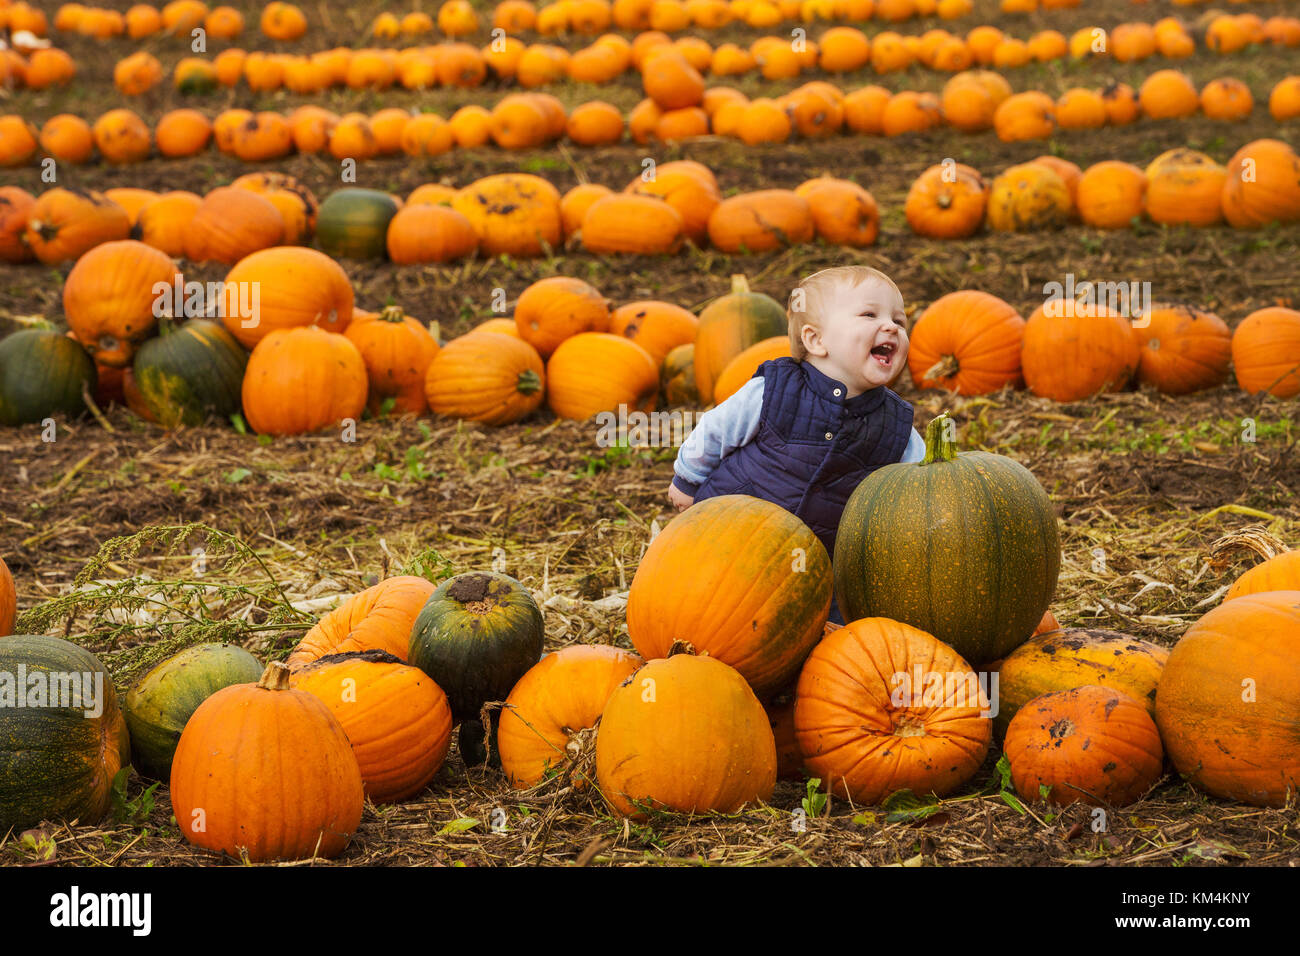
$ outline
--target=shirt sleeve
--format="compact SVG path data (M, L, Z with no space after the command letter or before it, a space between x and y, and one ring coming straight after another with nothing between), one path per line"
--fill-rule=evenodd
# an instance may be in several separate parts
M908 444L900 460L903 463L914 463L919 462L924 458L925 452L925 442L915 428L913 428L909 440Z
M761 416L764 381L763 377L754 377L721 404L701 415L679 451L674 467L675 475L673 484L684 493L693 496L727 454L751 441L757 432Z

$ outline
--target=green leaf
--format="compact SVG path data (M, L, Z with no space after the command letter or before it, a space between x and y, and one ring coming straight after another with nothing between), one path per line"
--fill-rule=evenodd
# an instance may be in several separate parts
M248 435L248 429L244 418L241 413L237 412L230 416L231 423L236 432L240 435Z
M264 446L270 446L273 442L273 437L268 434L258 434L257 439L258 444Z
M882 805L887 812L886 823L922 820L940 811L940 805L937 799L919 799L910 789L903 789L888 796Z
M1000 793L1001 799L1009 806L1019 814L1024 815L1026 811L1014 794L1003 789Z
M238 467L228 472L224 475L224 480L228 483L235 484L240 482L252 474L251 470L242 467Z
M452 820L445 824L442 829L438 831L438 835L454 834L464 832L479 826L481 822L478 819L465 817Z

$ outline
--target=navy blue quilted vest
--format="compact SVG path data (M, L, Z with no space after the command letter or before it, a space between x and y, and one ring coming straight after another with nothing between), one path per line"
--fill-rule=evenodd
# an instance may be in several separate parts
M782 358L762 363L755 375L765 377L760 424L754 440L728 454L696 492L694 501L729 494L747 494L777 503L803 520L822 541L832 559L839 520L850 495L871 471L900 460L911 437L913 406L886 387L875 388L852 398L844 399L845 387L807 363Z

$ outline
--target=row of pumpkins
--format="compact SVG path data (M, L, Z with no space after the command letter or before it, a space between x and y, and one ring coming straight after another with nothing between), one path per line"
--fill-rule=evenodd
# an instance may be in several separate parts
M124 36L134 39L142 39L163 33L189 40L194 29L203 29L208 38L233 39L242 33L245 23L244 15L233 7L222 5L211 8L200 0L172 0L160 8L144 3L133 4L125 11L73 2L61 4L54 13L53 26L56 31L100 39ZM269 39L280 41L299 39L306 31L307 22L302 10L294 4L273 0L263 7L259 20L260 31ZM22 0L0 2L0 29L29 32L39 38L47 35L50 25L45 11Z
M927 463L890 465L868 477L850 499L840 525L834 564L809 527L773 503L740 495L709 499L679 515L649 544L629 591L626 628L636 654L608 646L572 645L543 657L542 612L522 584L502 574L467 572L435 586L421 578L394 577L360 593L316 623L285 661L263 665L240 647L200 644L153 668L127 693L122 714L111 679L94 655L57 637L0 637L0 661L10 673L103 673L107 698L100 717L86 719L84 699L64 708L9 707L0 712L0 746L28 754L22 766L0 760L0 826L19 828L58 816L96 823L107 811L109 782L128 761L143 775L169 781L174 815L184 837L197 846L256 861L337 855L359 826L365 804L409 800L429 785L443 764L456 723L465 764L494 762L514 788L530 788L557 774L578 790L594 784L616 813L733 811L771 797L777 777L817 776L835 795L873 806L899 790L946 796L970 781L998 737L1017 790L1026 800L1121 806L1142 798L1171 767L1211 795L1261 806L1282 806L1300 787L1300 755L1293 743L1300 708L1300 552L1286 552L1241 575L1220 605L1191 626L1172 650L1116 632L1059 629L1049 610L1061 559L1054 513L1044 490L1022 465L996 454L955 451L942 416L927 427ZM13 583L0 561L0 634L13 627ZM833 587L850 623L842 629L826 623ZM937 525L923 515L966 515ZM594 748L594 782L584 766Z
M278 159L290 154L327 152L336 159L360 161L399 154L422 158L492 143L504 149L536 148L565 138L579 146L617 145L627 137L641 144L710 135L734 137L751 146L847 133L894 136L927 131L946 124L968 133L990 129L1007 142L1048 139L1059 129L1090 129L1133 122L1143 115L1164 120L1198 113L1220 120L1244 120L1254 109L1253 95L1244 82L1228 76L1210 81L1199 93L1184 73L1168 70L1150 75L1138 90L1119 82L1102 91L1074 86L1056 99L1041 91L1014 93L1000 73L968 69L950 79L940 94L907 90L895 93L874 84L846 92L831 83L815 80L781 96L750 98L731 86L704 87L702 79L685 91L675 87L654 91L627 114L602 99L584 102L567 111L555 96L538 92L507 94L490 109L477 103L460 107L450 117L392 107L368 115L354 111L341 116L318 105L306 105L287 113L230 108L212 119L194 108L179 108L161 115L153 131L138 114L127 108L111 109L91 122L66 112L47 119L40 129L20 114L0 115L0 166L19 166L37 161L42 151L59 162L82 164L99 154L107 163L128 164L147 160L156 146L159 155L175 159L199 155L211 146L250 163ZM1269 96L1269 110L1278 123L1300 117L1300 74L1280 79ZM657 56L646 78L690 67L675 57Z
M662 31L646 31L630 41L611 33L572 53L557 44L529 44L510 36L479 49L461 42L399 50L337 48L307 56L227 49L213 58L186 56L172 70L174 87L182 93L206 93L244 83L254 92L270 92L282 88L298 94L318 94L332 87L381 90L397 85L412 91L444 87L477 88L492 78L531 89L562 81L596 84L612 83L629 70L640 71L648 97L682 100L686 82L702 84L704 74L725 78L758 71L767 80L792 79L813 68L835 75L871 68L880 75L918 64L953 74L978 65L999 70L1064 58L1076 44L1055 31L1043 31L1028 42L1004 36L995 26L976 27L964 38L939 28L910 38L889 31L870 38L855 27L833 27L802 46L793 45L789 37L765 35L744 48L731 42L714 47L699 37L672 39ZM1114 54L1121 63L1143 59L1159 50L1178 59L1195 51L1195 42L1176 19L1168 18L1156 26L1129 24L1116 28ZM159 59L143 49L116 62L113 82L124 95L139 96L156 87L166 75ZM1300 47L1300 18L1277 17L1258 28L1259 40L1283 47ZM53 72L46 63L31 64L24 79L32 89L69 81L75 71L71 58L59 53L65 70ZM650 62L665 52L681 57L691 68L668 84ZM1087 28L1076 34L1087 46L1107 49L1105 30ZM1150 36L1149 47L1126 42L1133 31Z

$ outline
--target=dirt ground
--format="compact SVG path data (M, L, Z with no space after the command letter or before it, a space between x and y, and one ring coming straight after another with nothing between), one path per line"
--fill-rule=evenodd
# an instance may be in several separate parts
M579 641L629 646L620 602L656 522L666 523L673 451L598 448L595 424L556 421L546 412L502 430L434 419L362 422L352 444L332 435L265 441L218 424L167 432L114 407L104 419L65 423L49 444L37 426L0 430L0 546L31 619L100 651L123 688L150 662L195 639L236 638L264 659L284 654L334 598L404 569L449 573L504 564L545 602L548 650ZM1270 136L1296 143L1300 127L1275 124L1264 107L1273 82L1296 69L1295 50L1220 57L1203 51L1179 64L1198 84L1227 73L1247 81L1258 103L1248 122L1227 125L1200 118L1061 135L1047 143L1002 144L990 134L965 136L949 131L896 139L852 137L758 149L712 138L679 146L460 151L419 164L396 158L361 164L357 184L404 193L426 181L465 183L480 175L524 168L566 189L585 179L620 188L640 172L642 157L696 159L715 169L724 192L792 186L821 173L853 178L873 192L883 213L880 243L862 252L811 244L774 255L734 256L689 249L676 258L602 258L569 249L536 261L477 260L451 269L345 262L363 308L393 302L454 336L491 315L492 289L505 288L510 302L533 280L556 273L586 278L616 303L654 296L695 309L726 290L734 272L782 302L798 277L826 266L860 261L887 270L914 311L956 288L978 288L1005 298L1026 315L1041 302L1046 281L1151 281L1154 299L1211 308L1233 326L1254 309L1300 297L1300 228L1245 232L1140 226L1111 233L1075 226L1056 234L998 235L942 244L912 236L901 213L908 185L923 168L951 156L988 174L1049 151L1083 165L1114 157L1141 165L1174 145L1203 149L1223 162L1248 140ZM465 767L455 749L432 788L400 807L367 807L357 839L333 865L703 864L1296 865L1298 809L1262 810L1206 798L1171 774L1141 803L1110 815L1099 832L1088 809L1015 808L1000 796L994 754L966 790L934 807L861 808L833 798L820 816L801 783L780 783L770 806L729 817L621 822L589 794L546 790L514 794L496 771ZM1210 566L1211 545L1227 533L1260 526L1292 546L1300 542L1296 403L1250 398L1232 386L1178 399L1139 390L1064 406L1017 391L967 401L901 384L920 426L945 409L957 420L961 445L1011 455L1039 477L1061 516L1063 563L1054 611L1065 626L1113 628L1171 646L1251 558ZM58 861L125 865L230 862L187 846L170 817L166 789L132 776L122 823L54 828ZM68 91L17 94L0 106L40 120L64 110L91 116L122 103L108 77L129 43L59 42L76 55L82 74ZM210 189L254 168L214 152L192 160L68 169L61 185ZM1166 15L1166 5L1105 0L1085 10L1007 17L985 2L959 28L992 21L1015 35ZM24 315L62 320L60 289L67 268L0 266L0 335ZM1051 91L1143 76L1168 64L1157 58L1142 64L1054 64L1011 73L1012 86ZM309 49L352 43L383 5L365 0L348 8L309 4ZM321 100L337 111L406 105L443 110L500 95L487 90L421 95L332 92ZM274 166L301 177L321 196L340 185L338 165L316 157L292 157ZM304 99L236 90L185 105L289 109ZM566 104L599 97L629 108L641 94L630 78L611 87L557 89ZM901 75L844 77L844 89L875 81L893 88L938 88L942 75L914 69ZM183 100L169 89L132 104L149 120ZM12 836L0 845L0 863L35 862ZM6 170L2 181L40 190L38 170ZM759 35L743 27L702 34L714 44ZM187 51L158 40L165 69ZM186 268L191 278L221 279L223 268ZM98 595L68 598L79 575ZM936 23L912 20L900 29L919 33ZM1274 3L1232 7L1271 15Z

